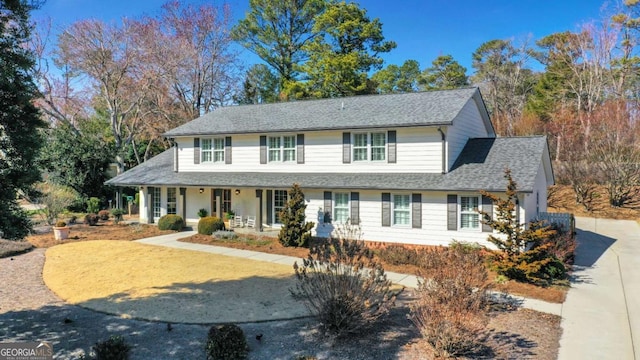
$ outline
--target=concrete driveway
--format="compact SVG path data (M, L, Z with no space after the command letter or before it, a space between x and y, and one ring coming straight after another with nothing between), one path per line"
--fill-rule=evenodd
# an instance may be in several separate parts
M559 360L586 359L634 359L640 355L640 225L634 221L587 218L575 218L578 235L578 248L576 252L575 269L572 281L572 285L562 309L562 324L563 332L560 342Z

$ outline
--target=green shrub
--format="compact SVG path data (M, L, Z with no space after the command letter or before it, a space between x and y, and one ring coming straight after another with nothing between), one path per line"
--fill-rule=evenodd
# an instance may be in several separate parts
M185 223L182 217L178 215L172 214L168 214L161 217L158 221L158 230L168 230L181 231L185 227Z
M207 217L208 215L208 211L206 210L208 209L202 208L198 210L197 214L199 218Z
M93 213L88 213L90 214L86 214L84 218L84 224L91 226L94 226L98 224L99 218L97 214Z
M224 221L217 217L212 216L208 216L200 219L198 223L198 233L205 235L212 235L216 231L224 230Z
M344 238L339 239L332 238L312 244L308 258L303 260L302 266L294 262L294 269L297 280L296 288L290 290L293 296L302 299L309 310L317 317L324 331L340 336L356 333L370 327L381 317L387 314L395 302L395 296L390 289L391 283L387 278L383 268L374 258L373 253L359 238L354 239ZM337 231L338 234L351 233L350 231Z
M111 210L111 213L114 217L114 222L117 224L121 221L123 220L124 210L117 208L115 208Z
M418 265L419 257L418 253L415 249L411 249L401 245L388 245L378 251L378 256L385 262L389 264L396 265Z
M410 304L411 319L420 331L427 345L431 347L437 357L454 357L478 352L482 350L482 336L488 321L487 311L488 297L488 276L483 257L479 251L469 251L464 247L459 246L451 248L428 249L422 253L420 267L425 273L425 279L419 279L419 286L416 293L417 300Z
M98 213L99 219L103 221L105 221L109 220L110 214L109 210L100 210Z
M93 347L96 356L94 357L98 360L125 360L129 358L129 353L131 346L126 343L124 337L117 335L112 335L108 340L104 341L97 342Z
M225 324L227 325L216 326L212 326L209 331L205 349L207 356L207 360L227 360L246 359L248 352L248 347L246 339L242 329L238 326L234 324Z
M67 225L67 223L63 221L58 221L57 223L56 221L55 227L60 227L60 228L68 226Z
M86 202L87 208L87 212L90 213L98 213L99 211L100 200L99 199L95 197L90 197Z
M237 239L238 235L234 232L232 231L221 230L217 231L214 231L212 235L217 239L230 239L232 240Z

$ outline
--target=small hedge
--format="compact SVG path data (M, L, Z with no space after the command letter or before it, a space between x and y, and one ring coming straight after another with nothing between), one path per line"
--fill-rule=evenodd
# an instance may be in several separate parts
M225 360L231 360L246 359L248 352L248 345L243 330L238 326L234 324L227 324L220 326L212 326L209 331L205 349L208 360L214 360L218 359Z
M109 220L110 216L110 214L109 210L100 210L98 213L100 220L105 221Z
M205 235L211 235L217 231L224 230L224 221L217 217L211 216L207 216L209 217L204 217L199 220L198 227L198 233Z
M99 216L97 214L93 213L88 213L90 214L85 215L84 222L84 224L91 226L93 226L97 225L99 220Z
M181 231L185 227L185 223L182 217L178 215L172 214L168 214L161 217L158 222L158 230L168 230Z

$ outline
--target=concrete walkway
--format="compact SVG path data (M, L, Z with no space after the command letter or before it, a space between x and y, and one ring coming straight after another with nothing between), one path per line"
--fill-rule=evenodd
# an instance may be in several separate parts
M253 260L270 262L287 265L293 265L295 261L301 262L301 259L294 257L225 247L184 242L177 241L178 239L188 237L197 233L196 231L186 231L149 238L137 240L137 242L153 245L198 251L244 258ZM526 308L556 315L561 315L562 309L562 304L551 303L534 299L530 299L514 296L510 296L515 302ZM388 279L397 284L410 288L416 288L418 284L417 276L392 272L385 272Z
M575 269L571 288L568 293L562 312L562 322L563 334L561 338L559 356L559 360L586 359L635 359L640 353L640 227L636 221L629 221L587 218L576 218L576 225L578 232L578 248L576 252Z

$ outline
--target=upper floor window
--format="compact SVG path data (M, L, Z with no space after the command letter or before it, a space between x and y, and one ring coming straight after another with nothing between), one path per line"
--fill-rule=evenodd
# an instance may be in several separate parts
M355 133L353 141L353 157L354 161L382 161L386 160L386 150L387 136L386 132L375 132L371 133Z
M225 155L224 153L225 149L224 138L212 138L207 139L202 139L201 150L201 162L212 162L217 163L225 161Z
M411 224L411 207L410 195L406 194L393 194L393 225L407 225L407 226Z
M268 138L268 158L269 162L289 162L296 161L296 137L293 135L289 136L277 136Z
M480 229L480 215L478 211L479 209L479 196L460 196L460 229Z

